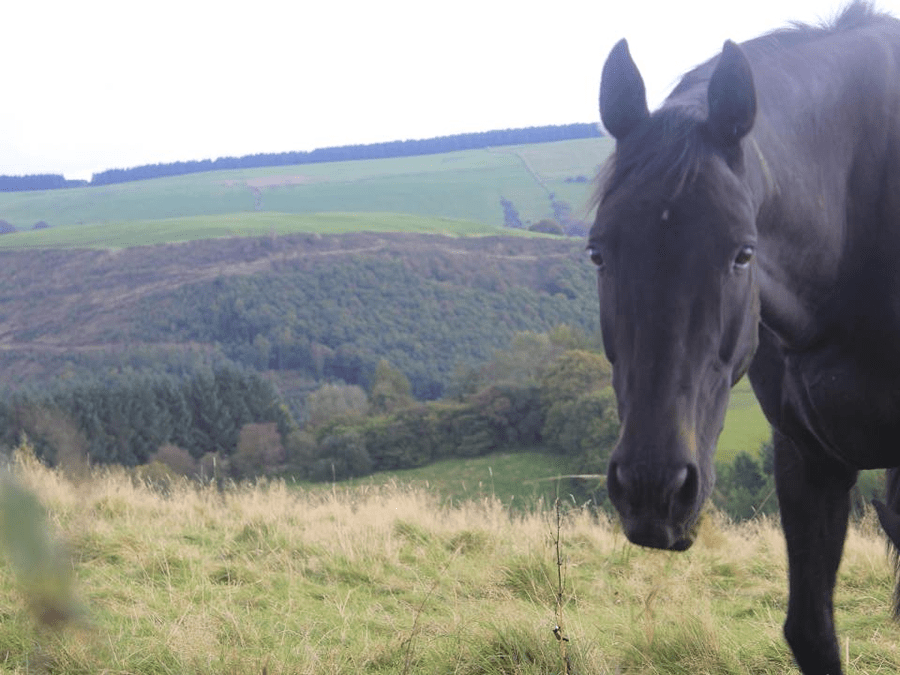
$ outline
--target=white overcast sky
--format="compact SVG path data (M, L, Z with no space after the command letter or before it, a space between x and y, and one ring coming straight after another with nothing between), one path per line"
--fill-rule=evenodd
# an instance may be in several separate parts
M625 36L647 84L651 108L658 104L684 71L717 53L725 39L745 40L796 19L812 23L833 16L845 3L841 0L757 0L735 3L712 0L651 1L548 0L255 0L248 2L193 0L10 0L2 10L0 132L0 174L63 173L68 178L89 178L93 172L142 164L311 149L328 146L418 138L503 128L596 121L600 70L610 47ZM900 0L880 0L876 6L900 17Z

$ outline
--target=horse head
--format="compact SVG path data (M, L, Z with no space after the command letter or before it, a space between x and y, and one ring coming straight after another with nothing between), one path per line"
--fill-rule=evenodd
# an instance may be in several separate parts
M589 253L597 267L603 344L611 364L622 433L608 463L608 495L621 517L625 533L632 543L681 551L691 546L702 509L715 484L713 453L722 428L731 387L745 373L755 352L759 317L759 294L755 279L756 224L754 207L744 174L743 148L757 112L751 69L737 44L727 42L709 78L705 100L672 98L653 115L648 111L643 81L624 40L614 47L603 69L599 106L603 123L616 140L616 148L605 169L595 221L589 236Z

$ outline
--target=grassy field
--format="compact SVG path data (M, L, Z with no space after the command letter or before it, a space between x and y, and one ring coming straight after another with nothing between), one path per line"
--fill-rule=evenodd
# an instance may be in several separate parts
M0 237L0 249L57 248L90 248L115 249L225 237L253 237L299 233L338 234L357 232L408 232L463 236L497 235L512 236L546 236L458 219L397 213L329 213L295 214L272 212L251 212L245 213L204 216L191 216L142 221L128 221L33 230Z
M559 476L570 473L564 457L531 449L514 452L498 453L476 458L442 460L420 468L391 472L380 472L368 478L348 481L347 486L357 488L381 488L388 484L399 484L426 491L436 497L442 504L451 505L488 498L497 500L503 505L516 511L532 509L540 505L552 504L558 493Z
M691 551L676 554L640 549L628 544L615 527L575 508L565 508L558 527L554 511L511 513L490 493L464 503L444 504L428 489L399 484L304 492L277 482L226 490L176 485L161 493L133 483L123 472L99 473L74 481L26 459L15 466L18 480L38 494L71 555L75 598L23 584L31 575L0 567L0 657L4 673L244 674L413 673L502 675L564 673L566 660L577 674L775 674L796 672L780 633L786 598L784 543L777 525L766 519L737 527L710 515ZM836 597L837 624L849 674L895 673L900 667L900 628L888 618L892 576L872 515L850 529ZM58 612L34 614L28 608L47 609L49 596ZM566 643L554 639L553 626L559 626Z
M0 193L0 217L25 231L42 219L53 227L99 224L133 223L135 227L146 227L146 222L186 217L271 212L290 214L329 212L388 212L467 220L498 226L504 224L500 197L513 201L523 220L535 221L552 215L549 192L570 203L576 215L586 215L592 185L565 180L582 176L590 180L611 149L608 139L585 139L412 157L211 172L112 185L61 190Z
M720 461L729 462L742 450L754 456L758 456L758 452L763 443L768 442L771 438L771 429L754 395L748 379L744 377L732 390L723 430L719 438L716 458Z

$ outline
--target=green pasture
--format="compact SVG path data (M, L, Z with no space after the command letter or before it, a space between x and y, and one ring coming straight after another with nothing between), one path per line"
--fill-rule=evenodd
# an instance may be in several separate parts
M0 237L0 249L57 248L107 248L111 249L227 237L253 237L302 233L323 234L337 234L366 231L373 232L408 232L437 234L454 236L504 235L538 236L528 232L500 227L467 220L396 213L325 213L295 214L272 212L247 212L217 215L176 217L154 220L116 222L25 231Z
M410 157L208 172L104 186L45 191L0 193L0 217L21 230L29 230L40 220L54 227L133 223L134 227L145 227L147 221L189 217L261 212L304 214L323 212L392 212L470 220L492 225L503 225L501 197L512 201L524 221L534 222L553 215L550 194L569 203L577 217L586 217L596 168L611 151L608 139L577 140ZM582 175L588 182L566 182Z
M771 429L757 401L747 378L741 379L732 390L723 430L719 439L716 457L719 462L730 462L739 452L744 451L755 457L759 455L760 446L771 439Z
M570 473L566 457L532 448L523 448L517 451L510 451L471 458L452 458L438 461L423 467L399 471L381 472L366 478L343 482L341 486L354 487L400 484L424 490L436 495L446 504L456 504L466 501L487 498L495 499L507 507L531 509L541 504L552 504L557 494L558 477Z

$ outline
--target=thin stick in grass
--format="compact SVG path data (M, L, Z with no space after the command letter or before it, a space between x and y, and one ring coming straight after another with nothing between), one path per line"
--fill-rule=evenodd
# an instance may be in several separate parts
M555 503L556 525L554 541L556 554L557 576L556 603L556 624L553 630L554 635L559 644L560 656L563 663L565 675L569 675L573 672L567 650L569 639L565 634L564 627L563 613L565 582L563 569L564 565L561 549L561 515L560 500L557 496Z

